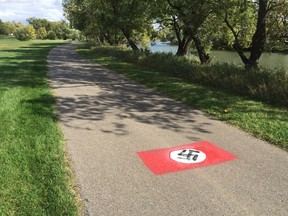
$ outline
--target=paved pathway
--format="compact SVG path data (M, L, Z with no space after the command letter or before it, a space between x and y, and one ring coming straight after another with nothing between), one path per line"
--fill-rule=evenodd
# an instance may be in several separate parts
M48 56L51 85L58 100L57 108L60 118L60 123L66 138L68 153L71 159L87 215L108 216L138 216L219 215L288 215L288 153L255 138L235 128L213 119L199 111L180 104L157 93L133 82L79 56L74 52L75 44L56 47ZM211 166L160 175L154 175L142 162L135 152L171 147L194 142L200 140L208 140L216 145L237 156L236 160Z

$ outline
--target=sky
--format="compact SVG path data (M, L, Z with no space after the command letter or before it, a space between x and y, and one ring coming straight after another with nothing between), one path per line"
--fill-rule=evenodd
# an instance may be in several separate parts
M26 19L32 17L49 19L47 20L51 21L59 21L63 19L64 19L63 12L62 4L62 0L0 0L0 18L3 22L8 21L16 21L25 22Z

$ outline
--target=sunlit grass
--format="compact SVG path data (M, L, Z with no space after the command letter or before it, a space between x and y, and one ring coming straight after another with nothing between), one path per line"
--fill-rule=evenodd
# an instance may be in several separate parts
M162 73L157 70L150 69L145 67L124 62L114 57L105 55L88 49L79 49L78 52L82 55L102 65L126 76L161 92L168 96L184 103L200 109L220 120L227 122L240 128L255 136L268 141L287 150L288 148L288 109L282 106L270 105L263 102L257 101L250 98L233 94L227 91L187 81L187 80L167 75L167 73Z
M35 41L21 42L11 38L0 38L0 117L1 121L0 128L0 215L77 215L78 208L75 201L75 195L72 190L72 184L65 155L63 143L63 137L57 123L56 115L54 110L55 100L50 91L47 78L47 56L49 51L58 44L62 44L64 41Z

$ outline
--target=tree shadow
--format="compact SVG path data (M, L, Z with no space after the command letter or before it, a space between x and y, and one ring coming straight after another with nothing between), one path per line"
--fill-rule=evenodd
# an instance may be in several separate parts
M21 101L21 104L25 106L29 106L29 107L31 111L34 115L38 115L42 117L48 118L54 120L52 121L57 121L58 119L57 115L54 110L54 105L56 104L56 100L55 97L50 94L41 94L39 97L31 99Z
M68 89L67 93L57 96L58 104L58 109L62 122L68 126L72 126L71 122L75 120L83 120L97 124L98 121L102 121L113 116L115 122L111 122L111 128L107 129L99 129L105 133L113 133L117 135L125 135L130 134L126 131L125 119L132 119L137 122L147 124L154 125L160 128L176 132L187 133L187 137L197 140L197 134L211 134L209 128L210 124L202 120L203 113L164 97L158 93L139 84L87 60L79 56L74 50L74 46L68 45L59 47L51 52L49 56L49 76L52 81L51 85L53 89L61 91ZM69 89L73 89L73 92L78 91L79 93L70 94ZM89 129L88 125L83 125L83 129Z
M55 43L49 43L41 44L43 43L35 44L37 43L31 45L22 47L14 47L3 49L1 49L0 74L0 95L6 91L8 91L14 88L19 88L21 91L19 97L23 97L28 98L20 102L21 106L27 106L33 114L53 119L55 121L57 117L53 110L53 105L55 105L55 98L47 93L41 94L42 90L46 90L49 86L48 85L47 74L48 70L47 65L47 57L49 52L51 48L55 46ZM21 89L26 88L30 90L26 90Z
M42 86L47 85L47 56L51 47L55 44L48 44L43 47L26 47L14 49L4 49L0 51L3 53L7 53L7 55L1 57L1 69L0 73L1 77L1 86L9 88L16 87L38 87Z

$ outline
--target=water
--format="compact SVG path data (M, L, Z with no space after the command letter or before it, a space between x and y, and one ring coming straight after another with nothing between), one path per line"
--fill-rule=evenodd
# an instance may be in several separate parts
M264 53L261 55L260 62L260 66L267 68L273 69L278 68L282 68L286 71L288 72L288 54L274 53ZM213 50L210 54L212 58L212 62L219 62L223 63L225 62L242 65L243 64L239 56L236 52L232 51ZM170 52L174 54L177 52L177 46L166 43L156 42L157 43L153 46L149 46L149 50L152 52L162 52L166 53ZM198 58L198 56L192 55L193 57ZM248 54L247 52L247 56L249 56Z

